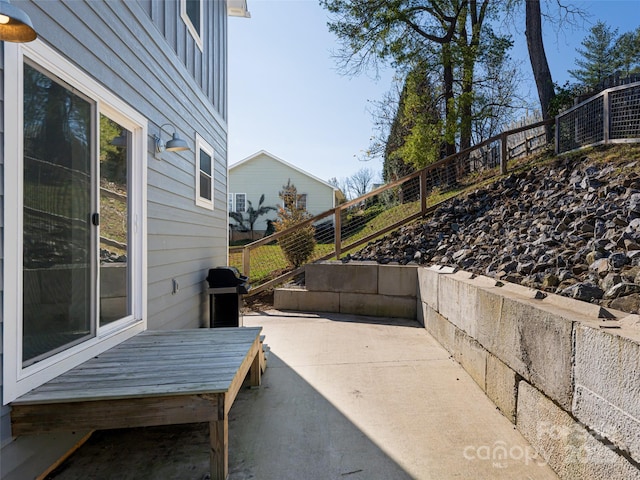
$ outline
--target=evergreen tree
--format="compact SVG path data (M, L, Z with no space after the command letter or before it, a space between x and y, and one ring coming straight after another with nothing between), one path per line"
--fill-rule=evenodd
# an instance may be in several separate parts
M618 39L615 46L615 57L618 63L617 67L623 75L628 76L631 74L640 72L640 26L636 31L623 33Z
M395 119L390 132L385 152L384 175L386 181L395 180L435 162L444 156L444 123L437 104L437 95L423 63L419 63L406 77Z
M578 48L577 52L582 56L574 61L579 68L575 70L569 70L569 74L580 83L589 87L596 87L608 77L614 73L619 63L616 59L616 43L618 36L618 29L612 30L605 22L599 21L590 29L590 32L581 43L584 48Z

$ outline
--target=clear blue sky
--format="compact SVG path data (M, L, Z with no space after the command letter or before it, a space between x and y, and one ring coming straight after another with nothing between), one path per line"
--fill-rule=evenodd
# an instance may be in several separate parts
M368 147L373 131L372 119L368 109L369 102L378 100L390 89L393 72L385 71L376 79L373 72L350 78L340 74L330 53L338 48L335 37L327 31L327 12L319 6L317 0L247 0L252 19L229 18L229 164L233 164L263 149L323 179L348 177L364 166L381 172L381 161L362 162L357 159ZM568 0L592 15L584 24L558 32L548 26L545 30L545 48L554 80L561 84L570 79L566 70L575 68L576 51L591 25L600 19L623 33L635 29L640 23L640 0ZM514 32L515 47L512 57L523 61L522 68L525 77L531 77L526 48L520 34ZM522 87L535 97L535 85L531 83Z

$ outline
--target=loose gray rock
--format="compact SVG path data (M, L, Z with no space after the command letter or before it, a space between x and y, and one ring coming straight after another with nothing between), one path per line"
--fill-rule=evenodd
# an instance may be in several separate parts
M636 310L636 285L640 285L640 162L619 162L614 165L595 165L587 158L557 158L552 166L535 166L528 171L513 173L464 196L454 198L442 204L424 221L405 226L353 253L348 261L376 260L381 263L407 263L448 265L504 281L520 283L529 287L601 304L616 302L615 308L627 311L622 299L629 297L628 307Z
M640 293L640 285L632 283L623 282L615 285L605 292L603 298L608 299L614 299L619 297L633 294Z
M585 283L579 283L567 288L561 292L564 295L580 300L590 302L595 299L601 299L604 293L603 290L598 287L591 284Z

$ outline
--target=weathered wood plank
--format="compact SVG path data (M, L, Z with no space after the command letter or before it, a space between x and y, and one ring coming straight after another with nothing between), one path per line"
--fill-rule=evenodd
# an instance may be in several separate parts
M143 332L26 394L15 401L15 405L46 403L57 403L126 398L138 398L146 396L168 396L179 394L233 391L232 400L246 375L259 343L260 328L231 328L227 329L203 329Z
M55 384L45 384L38 392L49 392L69 390L77 390L80 392L87 388L94 388L98 381L101 385L99 389L104 390L111 387L118 388L124 388L129 387L133 389L140 387L169 385L187 385L191 384L195 386L201 385L206 388L206 385L229 385L237 370L235 366L226 366L222 372L225 375L214 378L203 378L195 372L189 375L175 375L165 377L155 374L147 376L137 375L127 377L121 376L114 378L103 377L97 378L88 377L79 379L75 381L60 381ZM167 393L171 393L168 389Z
M21 435L70 430L122 428L216 421L222 394L208 394L206 395L185 395L165 397L83 402L43 405L22 405L12 406L12 430L14 435Z
M169 376L175 373L179 375L183 372L203 374L204 365L199 370L186 358L174 359L172 367L167 369L161 373L157 371L157 364L151 363L140 367L136 369L135 373L128 372L125 365L116 362L112 362L92 369L87 369L71 372L59 381L69 379L76 379L102 377L114 378L115 376L122 375L126 377L130 377L134 375L156 374L157 375ZM230 366L232 362L219 359L215 362L207 363L207 368L211 371L204 373L207 378L213 378L220 377L221 373L214 367L221 367ZM50 382L54 384L59 382Z

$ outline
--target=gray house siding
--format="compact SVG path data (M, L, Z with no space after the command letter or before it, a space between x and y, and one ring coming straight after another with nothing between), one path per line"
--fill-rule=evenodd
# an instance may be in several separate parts
M41 2L15 0L11 3L28 12L41 39L133 107L148 120L147 221L148 329L171 329L201 326L208 318L208 298L203 292L207 268L226 264L227 241L226 182L227 155L226 52L227 18L225 1L204 1L203 53L198 47L180 17L180 1L101 1L89 0L68 2L56 1ZM197 132L214 149L214 211L195 206L195 136ZM152 137L166 121L172 123L181 137L186 139L192 151L163 153L160 159L155 157ZM9 408L1 407L0 443L10 442ZM0 112L0 141L3 133L3 108ZM172 279L178 282L179 290L172 295ZM0 212L0 232L3 224L3 208ZM0 263L6 254L0 248ZM0 152L0 164L3 163L3 148ZM0 276L0 295L3 282Z
M0 78L3 82L0 82L0 365L2 365L3 355L2 351L3 347L2 326L3 321L4 283L3 273L4 271L4 247L4 161L4 88L3 84L4 76L4 49L0 48ZM0 406L0 447L10 439L10 420L9 416L10 410L8 406ZM2 395L2 369L0 369L0 398Z
M180 19L180 4L179 0L163 2L145 0L139 2L141 6L147 13L172 50L176 53L190 74L215 108L222 114L223 118L227 119L226 88L226 43L227 32L226 13L226 3L219 0L203 2L203 17L213 19L212 28L205 29L203 36L204 51L202 53L191 37L185 24L181 21L175 22L176 18Z

